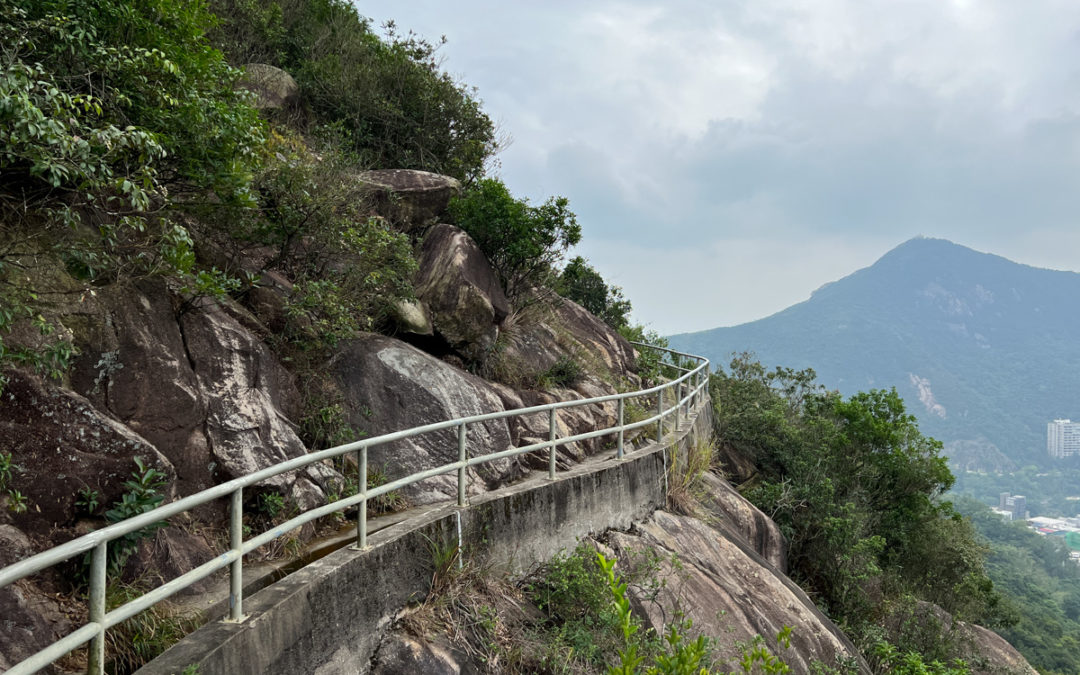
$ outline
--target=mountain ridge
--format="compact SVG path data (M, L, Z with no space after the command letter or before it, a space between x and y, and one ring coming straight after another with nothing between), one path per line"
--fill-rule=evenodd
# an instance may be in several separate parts
M1019 462L1043 462L1046 420L1079 415L1070 384L1080 376L1080 349L1071 338L1080 333L1080 317L1070 313L1080 295L1080 273L1037 268L941 239L919 237L900 244L870 265L816 289L808 299L762 319L739 325L670 336L673 347L705 355L720 365L734 352L751 351L765 364L815 369L821 382L848 395L862 389L896 387L927 433L952 446L954 463L968 468L1001 469Z

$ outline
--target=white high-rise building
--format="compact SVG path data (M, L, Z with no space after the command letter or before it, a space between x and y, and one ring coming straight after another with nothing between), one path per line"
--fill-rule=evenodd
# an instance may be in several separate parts
M1080 423L1075 423L1068 419L1058 419L1047 424L1047 450L1052 457L1061 458L1080 454Z

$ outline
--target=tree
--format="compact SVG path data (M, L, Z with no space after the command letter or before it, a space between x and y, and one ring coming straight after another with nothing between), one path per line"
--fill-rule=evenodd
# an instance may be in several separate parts
M724 444L754 460L759 471L745 495L775 520L789 541L789 563L793 577L809 589L830 616L859 635L867 627L885 619L880 613L910 597L934 602L965 620L999 621L999 598L982 565L987 551L971 528L940 495L953 483L938 441L923 436L895 390L873 390L845 398L816 384L813 370L767 369L745 353L733 359L727 372L714 374L710 387L717 406L717 432Z
M499 179L487 177L450 203L450 212L455 222L475 240L498 274L509 298L514 299L536 286L552 286L555 267L567 249L580 241L581 229L565 197L552 197L539 206L531 206L526 199L516 199Z
M609 325L617 329L627 326L628 314L632 308L631 303L623 297L621 287L608 285L600 274L580 255L570 260L561 273L556 284L556 290L560 295L576 302Z

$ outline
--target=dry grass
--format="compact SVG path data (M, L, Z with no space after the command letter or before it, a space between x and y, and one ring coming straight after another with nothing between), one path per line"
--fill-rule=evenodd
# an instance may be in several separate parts
M668 473L668 485L667 504L669 508L677 513L690 516L697 516L700 511L700 503L703 495L702 490L701 477L711 469L715 449L712 441L698 437L688 449L688 452L680 453L677 444L671 446Z

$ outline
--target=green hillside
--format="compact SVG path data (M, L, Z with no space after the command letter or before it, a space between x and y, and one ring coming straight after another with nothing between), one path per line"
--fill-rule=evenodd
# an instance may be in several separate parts
M946 443L955 461L972 467L1007 468L1009 463L993 446L1015 463L1045 462L1045 422L1056 417L1080 417L1080 400L1075 393L1080 376L1080 311L1080 274L1034 268L942 240L918 238L902 244L869 267L820 288L807 300L767 318L737 326L672 336L672 346L708 356L714 363L727 364L733 352L753 351L764 364L816 369L820 382L849 394L862 389L895 387L919 417L923 430Z

